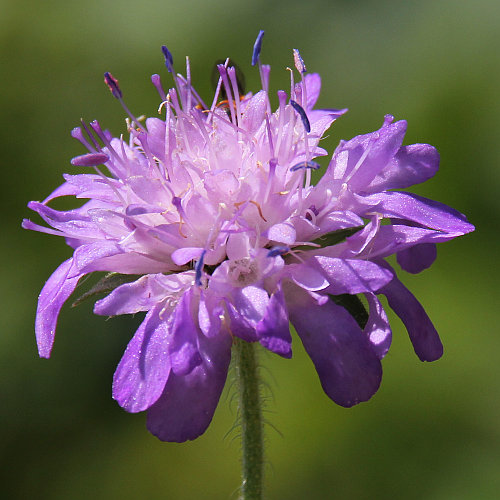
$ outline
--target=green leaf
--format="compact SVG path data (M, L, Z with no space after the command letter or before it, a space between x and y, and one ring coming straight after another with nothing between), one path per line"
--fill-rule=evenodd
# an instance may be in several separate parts
M301 245L293 248L295 250L313 250L318 247L323 248L335 245L343 241L348 237L353 235L365 227L363 226L356 226L354 227L346 228L331 232L324 235L310 242L318 246Z
M342 294L340 295L329 295L330 299L334 301L336 304L341 306L345 308L357 322L361 329L364 329L367 323L369 315L364 305L360 299L357 295Z
M332 232L326 234L312 241L312 243L319 244L323 248L328 246L332 246L341 242L347 238L353 235L365 226L356 226L353 227L342 229Z
M79 297L73 302L72 307L76 307L85 301L97 295L110 292L123 284L137 280L141 276L137 275L128 275L117 273L108 273L101 279L89 290Z

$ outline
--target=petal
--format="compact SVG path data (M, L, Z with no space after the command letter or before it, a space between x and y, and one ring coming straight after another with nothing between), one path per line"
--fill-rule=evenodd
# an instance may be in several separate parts
M368 338L348 312L343 307L335 305L331 300L320 306L305 292L288 288L286 292L290 318L317 370L323 389L330 398L338 404L345 407L350 407L360 402L370 399L377 390L380 384L382 373L381 363L374 351Z
M369 308L369 315L367 323L363 331L368 337L377 356L381 359L386 355L390 347L392 339L392 333L388 319L382 305L376 296L371 293L367 293L365 296L368 302Z
M303 108L307 110L311 110L318 100L321 88L321 78L319 74L315 73L307 73L304 77L305 82L306 86L307 98L307 102L304 104L302 94L303 82L300 82L295 85L296 98L301 104Z
M378 231L367 245L362 231L349 238L347 242L341 243L332 249L336 254L346 258L356 256L359 258L366 258L371 259L375 257L385 257L404 250L408 248L426 243L436 243L446 241L455 237L455 235L434 230L408 226L404 225L385 225L380 227ZM322 250L322 253L332 253L329 248Z
M468 222L464 215L450 207L436 201L424 198L412 193L392 191L364 197L369 201L374 202L378 201L377 212L382 213L386 217L405 219L415 222L429 228L449 233L456 236L468 233L474 230L474 226Z
M69 297L75 289L82 274L72 275L73 266L73 259L71 258L62 263L54 272L46 282L39 296L35 325L35 330L39 354L40 357L49 358L53 344L58 316L63 304Z
M331 284L327 292L336 295L345 294L355 294L363 292L372 292L377 290L386 284L391 281L393 275L390 271L370 261L351 259L342 259L333 257L315 256L312 261L328 280Z
M289 245L295 243L296 239L296 233L295 229L292 224L286 223L279 223L272 226L265 232L263 236L272 241Z
M204 249L199 247L184 247L176 250L172 253L172 259L175 264L181 266L193 260L196 260L200 258L202 254Z
M189 373L202 362L198 349L198 344L199 330L194 318L194 289L190 287L182 296L177 305L173 314L173 322L171 330L172 337L169 343L168 348L172 370L176 375L185 375Z
M241 289L234 289L232 302L226 301L227 308L230 321L230 329L232 334L239 337L248 342L251 342L259 340L256 329L259 322L261 321L265 314L270 300L267 292L262 288L255 286L248 286Z
M221 327L221 324L224 311L219 298L208 291L200 290L200 297L198 309L198 322L200 329L205 336L212 337L218 333Z
M290 358L292 355L291 344L292 340L289 328L289 320L283 292L280 288L272 294L264 316L257 325L257 331L261 345L274 352L286 358Z
M150 310L129 343L121 360L115 372L113 380L113 398L126 410L133 413L142 411L150 407L161 396L170 371L170 366L167 348L171 336L170 331L173 317L161 318L162 305L159 304Z
M391 189L402 189L425 181L434 176L439 167L439 154L435 148L427 144L415 144L401 147L393 159L373 180L367 188L367 192L376 192Z
M395 277L392 281L378 292L386 296L389 305L400 318L404 324L407 330L415 351L421 361L433 361L439 359L443 353L443 347L438 334L428 316L422 306L408 289Z
M289 273L294 282L303 289L311 291L316 291L324 289L328 287L329 283L321 271L314 269L311 265L305 264L290 264L286 266Z
M430 267L437 257L437 248L435 244L431 243L425 243L413 246L397 253L397 261L401 268L410 273L416 274Z
M231 337L226 330L221 330L217 336L210 338L200 336L200 351L203 362L187 375L181 376L171 373L169 377L163 393L158 401L148 410L147 423L148 430L162 441L181 442L194 439L204 433L211 421L225 383L230 359L231 345Z
M267 94L264 90L260 90L255 96L251 97L242 114L242 127L252 135L259 129L264 120L265 114L267 107Z
M147 311L151 309L165 298L169 292L164 283L166 276L159 274L154 275L145 275L136 281L119 286L104 298L96 302L94 308L94 313L99 315L112 316L124 314L134 314L141 311Z
M353 191L363 191L375 177L393 158L400 148L406 129L406 121L400 121L392 124L392 117L387 116L382 127L376 132L358 136L346 142L342 142L335 151L327 173L333 174L333 178L347 182Z
M248 342L255 342L259 340L256 330L256 326L257 325L253 324L241 315L236 307L230 302L226 300L226 306L230 324L230 328L231 334L240 338Z

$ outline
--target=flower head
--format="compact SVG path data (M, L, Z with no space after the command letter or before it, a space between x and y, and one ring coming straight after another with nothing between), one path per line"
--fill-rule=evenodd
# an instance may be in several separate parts
M72 133L89 151L73 159L72 164L92 171L69 176L45 201L28 204L51 228L25 220L23 227L62 236L75 252L49 278L40 295L35 326L40 357L50 357L59 310L75 289L81 277L98 270L115 273L104 281L114 280L111 293L96 302L94 313L108 316L146 312L145 318L127 347L113 378L113 397L129 412L148 411L148 429L162 440L181 441L198 437L209 425L226 379L233 337L260 344L281 357L292 357L290 320L314 363L326 394L338 404L348 407L369 399L378 389L382 373L380 361L391 344L391 330L379 296L386 295L389 305L404 322L419 359L432 362L443 354L438 334L420 304L404 286L384 258L396 253L400 267L414 274L430 266L435 258L435 244L474 230L464 216L445 205L399 190L426 180L437 172L439 157L434 147L424 144L402 145L407 123L387 115L380 130L339 143L321 180L313 186L310 173L321 168L314 158L327 154L318 144L328 127L347 110L314 108L322 85L319 75L307 73L301 54L294 48L294 62L300 76L296 84L292 72L289 92L278 91L278 108L272 111L269 96L270 67L259 62L263 33L258 34L251 62L259 67L262 89L254 94L242 94L235 69L229 60L217 66L219 78L213 101L207 105L192 86L188 59L185 77L175 73L173 55L163 46L166 67L175 85L166 91L158 74L151 78L161 97L160 118L138 119L126 108L118 81L108 72L104 80L128 114L129 141L114 137L96 121L74 129ZM89 200L73 211L52 210L48 202L63 195ZM128 280L115 281L121 275L141 275Z

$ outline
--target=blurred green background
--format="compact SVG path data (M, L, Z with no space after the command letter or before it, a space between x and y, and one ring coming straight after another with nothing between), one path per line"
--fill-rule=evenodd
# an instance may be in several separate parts
M31 216L25 203L42 199L62 182L62 172L77 173L68 160L84 151L69 133L81 118L98 119L117 135L124 131L123 112L102 82L102 72L109 70L119 79L128 105L136 114L155 115L159 101L148 76L164 70L160 44L168 44L180 70L185 54L191 57L193 80L203 96L211 94L210 75L214 60L230 56L245 70L248 90L257 88L257 73L250 65L251 51L258 29L266 29L261 60L272 65L271 86L275 90L289 86L285 67L293 64L291 48L298 47L310 71L322 73L323 91L319 106L351 108L349 113L333 125L327 144L331 151L339 139L378 129L386 112L409 121L406 143L429 142L438 148L443 158L438 176L417 190L420 194L443 201L466 213L477 228L476 233L440 247L438 260L431 270L404 280L425 306L442 337L446 355L438 362L423 365L415 356L401 322L393 318L394 344L385 361L383 386L371 401L348 410L336 406L323 393L312 365L296 338L292 361L263 353L264 375L272 391L266 418L282 434L267 426L267 496L271 499L496 499L500 490L500 338L498 330L498 215L500 111L499 84L500 77L499 0L348 1L336 0L285 1L173 0L116 1L0 0L0 97L2 160L1 196L3 227L0 240L2 327L0 338L0 492L6 499L235 499L239 482L239 443L229 431L237 415L229 383L208 432L196 441L180 445L161 443L145 431L144 415L126 415L111 398L111 382L114 369L140 318L117 318L107 321L91 314L91 304L63 309L51 361L37 359L33 328L37 296L46 278L71 252L60 239L20 229L21 218Z

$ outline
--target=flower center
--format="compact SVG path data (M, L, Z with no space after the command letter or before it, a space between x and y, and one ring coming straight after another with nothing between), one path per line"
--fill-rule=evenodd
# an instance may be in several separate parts
M256 261L248 258L245 258L233 261L229 264L229 270L228 274L231 281L234 286L243 287L247 286L257 281L259 274L259 270Z

